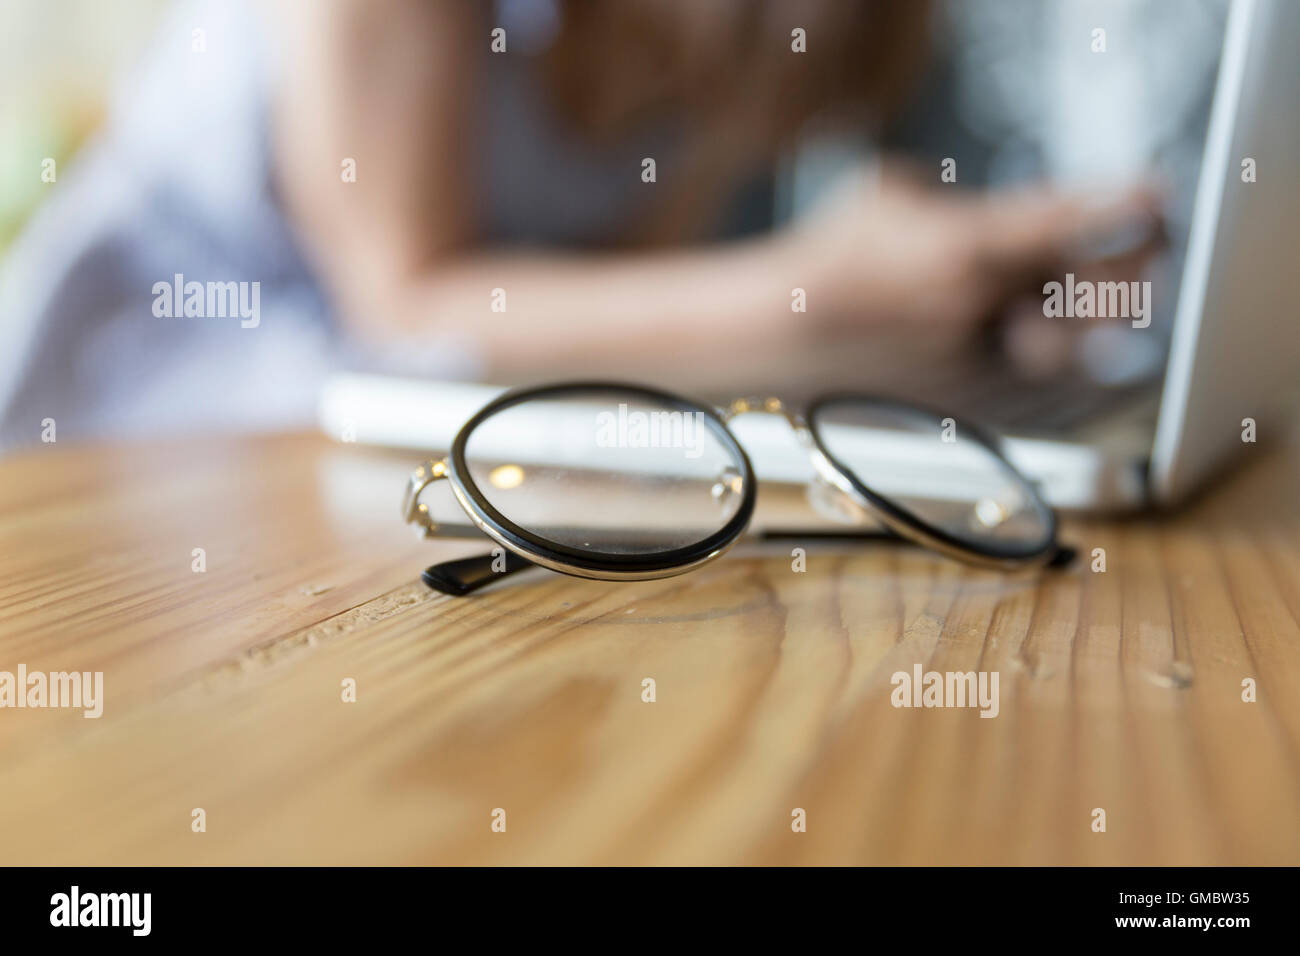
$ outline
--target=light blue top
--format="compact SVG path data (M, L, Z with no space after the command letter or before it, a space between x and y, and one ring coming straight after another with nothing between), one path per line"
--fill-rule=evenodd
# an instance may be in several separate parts
M430 338L425 349L403 349L401 356L373 354L343 334L292 236L273 187L267 132L268 41L242 0L196 0L175 7L139 71L116 94L105 130L62 174L0 271L0 449L39 441L43 419L55 418L58 437L149 435L212 428L271 429L312 423L317 390L329 371L347 367L449 378L473 376L477 364L463 337ZM519 40L506 55L489 53L475 94L483 98L482 128L476 131L484 204L482 230L492 241L582 245L607 239L648 194L626 185L639 180L641 158L672 147L669 131L600 154L565 134L528 75L528 55L514 47L544 44L546 19L555 9L545 0L508 0L497 13ZM189 282L260 282L260 324L244 329L237 318L167 318L154 315L154 285L180 274ZM205 30L206 52L192 50L192 31Z

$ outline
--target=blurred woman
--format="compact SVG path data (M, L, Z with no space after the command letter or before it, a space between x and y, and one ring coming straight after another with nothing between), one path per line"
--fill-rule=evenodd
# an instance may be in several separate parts
M0 284L7 347L0 357L0 442L32 441L43 418L56 417L67 434L212 427L281 427L309 422L317 386L330 369L358 366L506 382L574 374L638 377L670 385L732 377L901 326L955 341L1001 304L1024 290L1078 238L1142 213L1148 197L1128 192L1101 203L1039 191L993 197L940 188L938 168L918 178L857 168L804 217L782 223L770 201L774 171L808 126L869 132L897 105L926 48L924 5L913 0L822 0L794 5L773 0L504 0L496 4L446 0L281 0L255 15L238 3L184 4L161 31L158 49L118 102L107 131L15 248ZM153 289L175 278L259 283L261 314L255 328L218 317L159 317Z

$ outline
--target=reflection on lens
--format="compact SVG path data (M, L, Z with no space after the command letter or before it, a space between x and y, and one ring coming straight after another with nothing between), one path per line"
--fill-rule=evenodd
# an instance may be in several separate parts
M824 403L816 410L813 426L827 452L869 490L897 505L932 529L936 529L981 552L997 552L1009 556L1028 556L1050 545L1052 530L1048 513L1023 477L972 435L964 435L955 420L925 410L855 398L843 398Z
M465 462L472 482L491 505L513 524L556 545L595 552L642 556L694 545L722 529L741 507L746 491L743 464L720 436L717 424L702 411L675 405L631 390L587 388L548 394L500 409L476 425L465 443Z
M489 473L489 480L493 487L501 489L508 489L515 488L523 483L525 476L523 469L513 464L505 464L493 468Z

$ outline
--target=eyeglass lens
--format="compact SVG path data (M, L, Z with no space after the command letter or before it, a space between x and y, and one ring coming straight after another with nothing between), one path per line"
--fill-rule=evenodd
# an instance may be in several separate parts
M542 396L501 408L475 426L465 443L465 461L470 479L492 507L513 524L552 543L581 550L622 555L648 555L695 545L722 529L740 508L745 493L743 464L720 436L720 427L704 413L635 392L590 390Z
M812 425L828 453L870 490L906 510L930 528L940 530L965 545L982 551L992 549L1032 551L1048 546L1052 533L1050 518L1026 482L1000 456L963 429L952 417L912 407L847 397L819 404Z

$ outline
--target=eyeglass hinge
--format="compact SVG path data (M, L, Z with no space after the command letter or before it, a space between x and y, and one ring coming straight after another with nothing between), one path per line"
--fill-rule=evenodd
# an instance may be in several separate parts
M436 533L437 525L428 510L427 506L419 501L421 493L430 483L447 478L447 468L445 459L427 461L416 469L409 480L403 502L403 521L416 524L421 537L431 537Z

